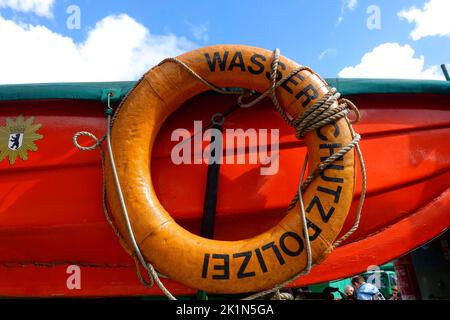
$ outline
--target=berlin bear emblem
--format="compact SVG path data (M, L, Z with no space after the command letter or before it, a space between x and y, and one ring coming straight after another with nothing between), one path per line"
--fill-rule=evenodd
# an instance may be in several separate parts
M19 115L16 119L10 118L6 118L6 126L0 126L0 162L7 158L8 158L11 165L15 164L18 157L23 160L28 160L28 151L37 151L37 146L34 142L43 138L43 134L38 134L37 131L41 128L42 124L33 123L35 117L30 117L26 119L23 115Z
M17 150L21 147L23 142L23 138L24 134L22 133L14 133L10 134L10 140L8 145L9 149L14 150L12 151Z

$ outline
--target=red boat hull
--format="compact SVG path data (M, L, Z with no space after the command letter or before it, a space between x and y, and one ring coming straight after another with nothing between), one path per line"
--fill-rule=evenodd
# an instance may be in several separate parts
M18 159L13 166L6 159L0 163L0 296L106 296L161 295L159 288L146 289L138 281L133 261L123 250L104 217L101 199L102 172L98 152L81 152L72 145L72 136L79 131L89 131L101 138L105 131L104 106L98 101L52 100L0 102L0 126L9 118L34 116L34 122L42 125L38 132L44 137L37 141L38 151L29 152L27 161ZM370 265L380 265L406 253L439 235L450 226L450 101L446 96L437 94L361 94L350 97L361 110L362 121L354 127L362 136L361 148L365 158L368 178L367 197L359 229L320 265L313 268L310 275L301 278L293 285L300 286L346 277L365 270ZM217 216L215 235L217 239L231 240L251 237L277 224L295 192L305 150L303 142L296 140L292 129L285 124L268 101L250 110L239 110L227 119L225 128L255 128L280 129L280 161L278 174L270 176L260 176L259 165L225 164L221 167ZM159 135L151 169L153 182L162 204L182 226L195 233L199 233L206 179L207 165L173 165L169 154L174 144L169 137L175 128L193 129L193 120L208 122L212 114L232 106L235 98L204 94L188 102L166 122ZM79 265L82 273L80 290L71 290L66 287L68 265ZM361 189L357 183L352 208L342 233L351 227ZM195 290L167 280L166 285L176 294L194 294Z

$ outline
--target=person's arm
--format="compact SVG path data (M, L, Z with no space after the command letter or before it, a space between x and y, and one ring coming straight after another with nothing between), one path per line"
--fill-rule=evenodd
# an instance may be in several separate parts
M371 297L368 297L370 296L361 292L357 292L356 296L357 300L371 300Z

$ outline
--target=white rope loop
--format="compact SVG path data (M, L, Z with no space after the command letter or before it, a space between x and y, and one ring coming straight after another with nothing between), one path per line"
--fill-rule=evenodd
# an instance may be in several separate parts
M85 131L80 131L75 134L72 139L73 141L73 145L77 148L82 151L90 151L94 150L100 146L104 139L104 137L99 140L95 135L89 132ZM80 136L86 136L90 138L94 141L94 144L90 146L82 146L78 141L78 140Z

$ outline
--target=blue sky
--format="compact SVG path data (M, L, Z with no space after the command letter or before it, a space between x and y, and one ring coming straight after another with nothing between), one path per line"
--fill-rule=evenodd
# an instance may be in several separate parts
M0 67L8 71L0 76L0 83L24 82L70 81L72 72L74 81L119 80L132 80L165 56L173 55L202 46L225 43L247 44L270 49L277 47L281 49L282 54L314 69L325 77L368 77L441 79L439 64L450 62L450 0L291 0L282 2L233 0L223 1L204 1L72 0L30 0L35 6L20 5L21 0L0 0L0 41L14 44L11 49L0 50ZM66 10L71 5L76 5L80 11L80 29L67 28L67 19L71 16ZM102 67L101 55L109 55L108 62L118 62L118 68L130 69L113 72ZM29 78L13 74L15 69L23 66L35 74ZM374 15L373 4L378 11L380 15ZM105 43L92 40L98 38L104 39ZM43 74L44 67L52 70ZM141 34L130 40L132 34ZM64 69L68 74L60 75ZM372 22L372 30L367 24ZM97 30L97 38L92 36Z

